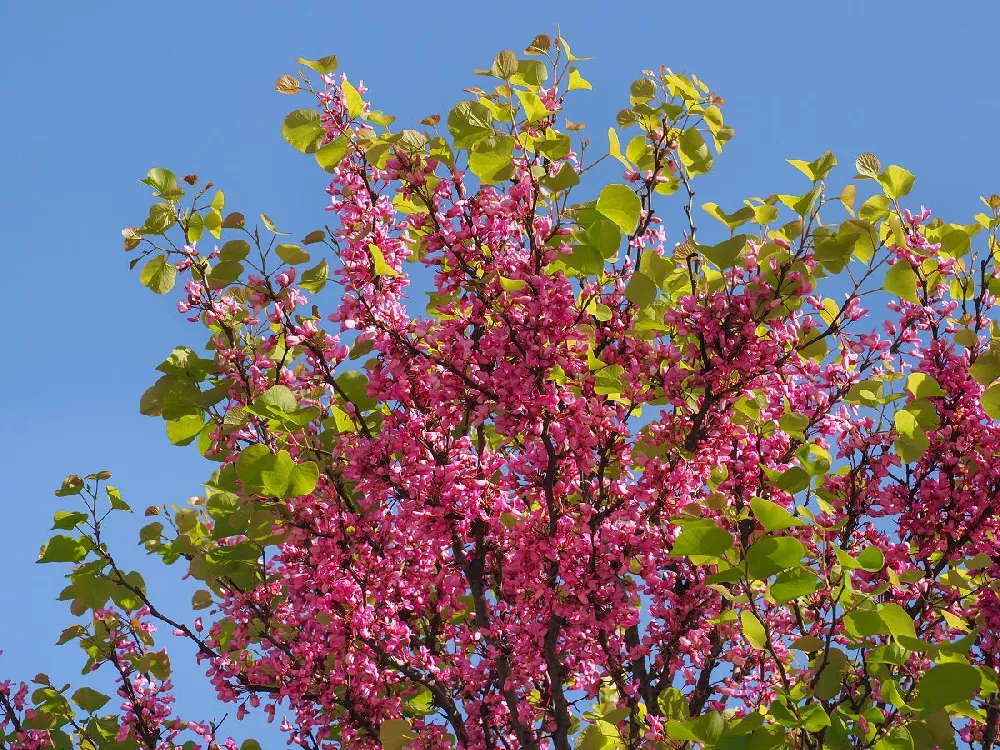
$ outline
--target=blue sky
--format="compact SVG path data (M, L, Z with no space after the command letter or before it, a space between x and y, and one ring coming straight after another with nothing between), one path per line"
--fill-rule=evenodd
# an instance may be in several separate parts
M32 564L60 502L51 493L65 474L111 469L125 499L137 508L194 496L211 469L192 448L174 449L165 439L162 422L138 414L138 396L156 378L153 369L176 344L201 345L200 331L174 312L172 302L142 289L121 248L120 229L144 219L150 193L137 182L152 165L198 174L226 190L227 206L253 216L262 211L299 236L325 223L324 173L284 143L278 130L285 112L305 103L273 92L274 79L296 69L295 58L336 54L350 79L363 78L377 107L398 115L402 128L430 113L446 113L501 48L522 49L536 33L561 29L577 53L596 57L583 71L595 89L575 98L573 120L586 122L597 152L638 71L663 65L697 74L725 97L727 120L738 132L697 195L731 210L748 196L805 190L806 184L785 158L813 159L828 148L842 159L833 182L848 180L856 153L870 151L917 174L913 205L926 204L946 219L966 223L982 208L977 196L1000 190L1000 146L991 135L1000 119L1000 100L995 97L997 5L991 2L730 2L701 3L553 1L382 3L222 1L170 5L114 0L86 3L12 2L0 4L0 82L6 113L0 124L0 203L6 263L1 286L9 320L0 365L3 413L0 460L6 482L0 524L0 557L5 573L0 621L0 679L47 672L55 678L75 679L83 662L75 648L52 646L69 614L54 598L63 585L58 567ZM138 520L117 526L122 554L146 573L150 588L183 618L191 592L134 548ZM206 692L184 679L180 707L196 713Z

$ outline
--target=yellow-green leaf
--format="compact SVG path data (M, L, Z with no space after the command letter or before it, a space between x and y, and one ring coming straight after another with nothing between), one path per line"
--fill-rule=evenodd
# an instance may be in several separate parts
M349 117L353 119L364 113L364 103L357 89L346 80L341 84L341 88L348 111Z
M641 214L642 206L640 199L633 189L624 184L612 184L606 186L601 192L596 205L598 211L619 226L625 234L630 234L635 230Z
M375 276L398 276L400 272L386 263L384 256L380 248L374 244L368 244L369 250L372 256Z
M750 611L743 611L740 615L743 635L753 648L757 650L764 650L768 640L764 626L758 618Z
M878 176L877 180L882 187L887 197L892 200L896 200L909 194L915 181L914 175L905 169L894 165L890 165Z
M888 270L885 276L883 287L886 291L895 294L902 299L915 303L919 301L916 292L917 277L910 263L904 259L898 259L894 265Z
M328 55L316 60L309 60L301 57L297 58L297 62L325 75L336 71L339 63L336 55Z

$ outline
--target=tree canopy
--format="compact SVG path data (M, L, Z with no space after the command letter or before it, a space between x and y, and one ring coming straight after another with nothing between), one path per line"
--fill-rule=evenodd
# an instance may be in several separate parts
M242 718L261 711L303 748L853 748L994 747L1000 717L1000 518L1000 329L994 316L1000 195L967 223L949 223L908 202L915 176L866 152L834 183L835 155L788 162L803 175L803 193L753 197L731 210L695 199L695 186L736 132L723 120L724 99L697 76L647 70L632 84L616 125L593 144L570 107L592 87L566 39L541 34L520 55L503 50L457 107L401 130L328 55L278 79L277 91L309 100L280 126L283 138L329 174L329 222L303 234L231 209L214 184L156 167L142 181L154 198L144 221L122 232L140 282L157 294L179 296L176 309L202 331L204 347L174 347L138 407L163 421L170 443L195 446L210 462L204 494L186 505L150 506L139 537L149 555L201 583L189 613L165 612L149 597L141 574L121 566L106 535L108 515L133 512L106 471L66 478L56 495L67 500L38 562L66 564L71 622L59 640L84 650L83 674L107 675L117 697L40 674L29 682L0 682L0 745L16 748L260 748L259 742L222 737L214 717L175 716L170 658L157 630L188 640L219 698ZM410 293L421 274L433 286L426 307ZM726 239L703 243L705 220L720 223Z

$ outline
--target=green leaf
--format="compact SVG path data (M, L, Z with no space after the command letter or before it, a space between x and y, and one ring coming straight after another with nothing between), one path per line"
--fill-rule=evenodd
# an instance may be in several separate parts
M233 261L222 261L213 266L208 276L209 288L218 290L223 289L236 281L243 272L244 268L241 263Z
M736 265L737 261L745 251L748 235L737 235L712 246L698 246L698 251L721 270L726 270Z
M918 461L923 455L929 446L929 439L923 429L918 428L913 431L912 437L907 437L900 435L894 443L894 447L897 454L904 463L912 463Z
M914 412L904 409L900 409L894 413L894 424L896 429L899 434L908 440L917 442L922 440L924 436L924 431L920 425Z
M798 565L806 552L804 545L797 539L790 537L765 537L752 544L746 554L746 561L749 575L754 579L761 580Z
M71 530L88 519L88 514L78 511L57 511L54 515L54 523L52 529L67 530Z
M106 491L111 508L128 512L132 512L130 507L121 497L120 491L115 486L107 485Z
M464 101L458 103L451 111L447 120L448 129L453 137L455 147L461 149L467 149L479 141L493 134L493 119L490 110L481 103L473 101Z
M812 593L821 587L821 583L817 576L810 569L803 567L797 567L785 571L777 575L769 590L772 597L778 605L783 605L793 600Z
M505 291L512 292L518 291L522 289L526 286L526 282L521 279L510 279L499 275L498 279L502 287Z
M330 171L341 163L350 149L351 143L349 139L342 135L331 142L320 147L315 153L315 158L319 166L325 170Z
M295 463L287 451L282 450L275 455L261 461L260 482L267 494L284 499L306 495L312 492L315 488L318 480L319 472L318 466L313 462Z
M535 122L550 116L550 112L537 94L532 91L517 89L516 94L524 110L528 122Z
M689 718L689 707L686 696L677 688L667 687L661 691L656 702L662 715L669 718Z
M883 195L875 195L865 201L858 210L858 218L873 225L879 221L887 217L889 213L889 200Z
M1000 384L989 387L983 394L981 401L984 412L993 420L1000 420Z
M810 484L810 475L802 466L793 466L781 473L775 482L775 486L793 495L808 488Z
M139 232L144 235L162 235L171 227L176 223L177 219L173 209L168 203L157 203L150 207L148 216Z
M922 372L914 372L907 377L905 389L910 392L916 399L928 398L948 395L940 386L936 379Z
M674 556L704 556L719 557L726 553L733 545L733 536L727 531L719 527L717 523L710 519L685 519L677 522L682 530L675 542L670 554Z
M658 89L656 83L652 80L648 78L634 80L630 87L630 102L634 105L641 103L644 104L648 102L656 96Z
M341 83L341 88L348 111L349 117L353 119L364 113L364 103L359 93L355 87L347 81Z
M653 249L647 249L642 252L639 262L639 272L648 276L658 287L662 287L667 276L673 269L673 265Z
M831 726L831 720L821 704L817 703L813 703L800 707L800 713L803 728L809 732L818 732L824 728Z
M808 427L810 423L810 419L806 414L790 413L786 413L780 417L778 422L780 429L790 435L803 439L804 437L804 432Z
M847 613L844 617L844 622L847 632L854 637L861 638L870 637L886 633L888 629L885 623L877 611L862 609Z
M128 587L121 585L114 585L111 589L111 595L116 604L127 611L134 611L143 606L144 602L137 592L145 593L146 590L145 583L141 575L136 571L132 571L124 575L124 579Z
M619 227L612 221L602 218L594 221L587 226L585 234L588 244L597 249L605 259L616 254L620 248L622 240L622 233Z
M859 233L847 231L826 238L817 242L815 254L815 258L829 271L834 274L838 274L842 271L849 261L858 244Z
M64 535L55 535L41 549L37 563L62 562L78 562L84 559L88 552L87 548L79 539Z
M714 160L700 131L693 127L684 131L678 142L680 156L682 161L692 175L705 174L713 168Z
M160 539L164 526L163 524L159 522L153 522L141 528L139 534L140 540L143 542L147 542Z
M169 263L166 255L156 255L146 263L140 273L140 282L156 294L166 294L172 289L176 281L176 268L173 264Z
M655 282L647 275L637 271L632 276L625 290L625 297L641 308L645 308L655 300L657 293L657 287Z
M759 651L764 650L768 641L766 632L764 627L760 620L751 612L746 610L740 613L740 618L742 625L742 633L753 648Z
M607 736L602 730L601 725L607 723L599 721L586 727L580 735L579 739L576 744L576 750L607 750L615 746L611 737Z
M502 50L495 58L490 71L492 75L503 80L508 80L518 71L518 60L516 55L513 51L507 50Z
M980 673L975 667L957 662L950 662L934 666L923 675L918 684L918 704L926 713L957 703L970 700L976 695L981 684Z
M845 568L851 570L856 570L861 568L860 564L851 554L844 550L839 548L835 548L834 551L836 557L840 565Z
M242 451L236 460L235 467L237 476L241 482L252 487L262 487L261 472L268 469L272 465L273 456L267 446L255 444L249 446Z
M858 562L865 571L875 572L881 570L885 563L884 556L879 548L872 546L862 551L857 558Z
M617 365L606 365L597 371L594 389L596 393L603 395L617 395L623 392L626 386L622 378L625 372L624 367Z
M294 244L279 244L275 249L276 254L284 262L292 265L310 261L310 254L304 250L299 246Z
M187 242L194 243L199 242L205 230L205 221L203 215L199 213L191 213L188 217L185 232Z
M755 497L750 502L752 512L765 529L770 532L783 530L795 526L803 526L808 525L802 519L796 518L784 508L777 504L763 498Z
M914 184L915 180L914 175L908 171L900 167L894 165L890 165L878 176L877 180L882 187L887 197L891 200L896 200L909 194Z
M235 512L239 507L239 498L235 495L229 492L215 492L209 496L206 502L206 509L211 517L217 521Z
M319 473L319 468L317 464L313 462L304 462L296 465L290 476L284 497L289 498L298 497L310 494L315 490L318 481Z
M166 434L171 443L175 445L181 446L190 444L198 435L204 427L205 423L202 413L184 415L176 419L167 421L166 424Z
M564 161L555 177L546 177L541 180L541 185L549 190L556 192L566 190L580 183L579 176L570 163Z
M911 264L904 259L898 259L895 263L886 273L883 286L885 290L913 303L919 302L916 292L917 277Z
M273 412L288 414L295 412L298 407L297 401L292 391L286 386L280 384L271 387L257 398L255 402L265 405Z
M336 380L337 385L346 395L362 412L372 408L376 405L376 401L367 395L367 389L368 379L363 373L356 371L349 371L339 376Z
M298 283L299 287L307 291L315 293L320 291L325 285L328 279L329 273L328 263L324 257L318 265L305 271L301 276Z
M195 592L192 596L192 608L196 610L206 609L212 605L213 601L211 592L202 589Z
M469 168L483 183L492 184L509 179L514 173L514 167L512 163L514 147L516 142L514 137L506 135L491 135L480 140L471 148L469 156Z
M832 648L829 653L825 662L819 660L822 667L817 683L814 689L815 695L822 700L831 700L842 691L842 679L847 667L847 657L840 649Z
M706 202L700 206L705 212L725 225L731 232L754 217L754 213L751 207L745 206L738 210L732 214L727 214L715 202Z
M899 605L892 603L880 604L877 610L889 629L894 638L899 639L916 639L916 634L913 620L907 612Z
M381 249L377 244L369 243L368 248L373 260L373 269L375 276L381 277L394 276L399 276L400 272L386 262Z
M387 719L382 721L379 730L379 740L385 750L402 750L416 737L411 728L409 721L404 719Z
M147 657L149 660L149 671L152 676L158 680L165 680L169 678L171 671L169 658L165 651L148 653Z
M153 188L156 192L156 196L165 200L178 200L184 196L184 190L180 188L175 176L170 170L159 168L154 168L147 173L147 177L140 182Z
M837 164L836 158L832 152L827 151L820 157L812 162L807 162L803 160L787 160L789 164L795 167L814 182L823 180Z
M548 70L545 64L536 60L519 60L517 73L511 77L511 83L524 86L535 87L539 86L548 78Z
M315 110L309 109L300 109L290 113L285 117L281 130L283 136L288 143L301 152L311 154L316 152L326 137L326 131L321 122L320 114Z
M559 133L548 127L544 137L536 142L535 147L538 152L553 160L558 160L563 159L568 155L572 148L572 140L569 135L563 133Z
M288 451L282 450L272 457L266 468L262 468L260 475L264 490L269 494L278 497L284 497L289 483L290 477L295 465Z
M571 67L567 90L569 91L581 89L587 90L591 90L592 86L590 82L583 78L575 67Z
M622 154L620 142L617 133L613 127L609 127L608 131L609 145L609 154L615 158L624 165L627 169L633 167Z
M74 692L71 697L73 702L83 710L90 714L94 713L108 703L110 697L88 687L81 687Z
M897 726L873 745L874 750L914 750L915 746L913 737L906 726Z
M589 276L599 274L603 269L605 264L605 260L601 253L595 248L589 245L574 245L572 254L561 256L561 261L569 267L575 269L585 276Z
M601 192L596 205L598 211L619 226L625 234L631 234L636 228L641 214L642 206L639 198L632 188L622 184L612 184L606 186Z
M219 260L222 262L238 262L244 260L250 253L250 246L246 240L239 239L237 240L231 240L224 243L219 252Z
M976 360L971 366L969 370L970 375L981 385L988 386L1000 377L1000 354L994 351L990 350L979 355Z
M301 57L297 58L297 62L310 68L324 75L335 72L338 69L339 63L336 55L329 55L315 60L309 60Z

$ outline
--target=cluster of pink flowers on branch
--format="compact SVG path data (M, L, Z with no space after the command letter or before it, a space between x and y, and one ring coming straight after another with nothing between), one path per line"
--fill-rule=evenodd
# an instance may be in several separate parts
M719 96L695 76L644 70L608 135L608 153L623 169L611 184L592 184L599 169L581 125L559 122L572 95L591 88L566 40L539 35L521 58L504 50L482 74L493 80L451 111L399 132L337 68L336 57L299 61L323 78L281 76L278 91L312 95L317 106L290 113L281 132L329 173L329 225L292 244L265 214L256 229L190 174L191 202L173 173L156 168L144 180L158 196L144 225L125 230L125 248L142 254L141 282L162 295L186 275L179 312L208 329L207 357L180 346L158 367L163 376L142 396L142 413L162 417L173 444L193 444L219 468L188 508L152 509L140 536L147 549L205 584L192 604L209 612L189 626L154 607L136 573L123 574L100 539L99 475L68 478L58 494L91 498L42 552L42 561L76 562L69 595L77 615L94 610L93 624L71 632L97 664L117 667L124 701L116 741L159 750L187 729L212 744L216 726L171 719L169 665L151 658L153 621L193 644L221 701L237 704L238 720L260 710L303 748L553 748L726 747L993 747L998 727L1000 436L1000 328L993 320L999 196L969 225L949 224L903 206L914 177L863 153L856 176L875 193L858 204L855 182L833 197L826 184L836 157L791 162L811 183L806 193L753 199L732 214L709 202L699 208L726 227L719 243L701 241L693 186L732 135ZM22 692L0 694L16 747L36 747ZM95 643L97 624L110 618L147 635ZM80 727L50 709L46 731L79 736ZM412 280L431 285L426 313L418 313ZM321 312L327 284L339 290L333 307ZM124 643L146 644L129 659ZM111 510L125 505L108 487Z

